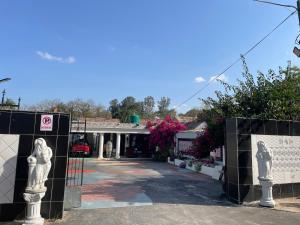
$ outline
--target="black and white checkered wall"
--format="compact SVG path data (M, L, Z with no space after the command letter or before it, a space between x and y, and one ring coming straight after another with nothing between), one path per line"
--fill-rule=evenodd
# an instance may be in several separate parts
M251 134L264 135L289 136L300 136L300 122L296 121L259 120L257 119L235 118L226 119L226 132L225 137L226 155L225 184L224 186L226 194L231 201L240 204L244 202L249 202L259 200L261 196L261 187L258 185L253 185L252 168ZM300 183L291 183L287 184L275 184L273 187L273 198L292 197L300 197Z
M27 184L28 170L27 158L33 151L34 140L38 138L44 138L53 152L52 163L52 167L46 182L47 191L45 196L42 201L41 215L45 218L61 218L63 213L63 204L65 184L69 133L70 118L68 114L56 113L51 113L53 116L53 126L52 131L40 131L41 116L48 113L21 111L0 111L0 191L0 206L0 221L9 221L20 218L24 218L26 208L26 204L23 198L24 191Z

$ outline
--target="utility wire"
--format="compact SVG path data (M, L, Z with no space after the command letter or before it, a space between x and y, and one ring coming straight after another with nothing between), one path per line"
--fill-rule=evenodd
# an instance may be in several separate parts
M295 8L293 9L298 10L298 8L296 6L284 4L277 3L268 1L260 0L253 0L257 2L264 3L273 5L289 8Z
M175 107L175 109L179 108L187 102L194 98L196 96L205 89L214 81L218 79L221 75L225 73L235 65L242 60L241 59L240 57L237 59L231 64L226 68L219 74L208 81L205 86L204 86L197 91L196 92L181 103ZM266 39L274 32L283 24L292 16L298 11L294 11L282 21L266 35L259 41L243 54L241 55L246 56L252 51Z

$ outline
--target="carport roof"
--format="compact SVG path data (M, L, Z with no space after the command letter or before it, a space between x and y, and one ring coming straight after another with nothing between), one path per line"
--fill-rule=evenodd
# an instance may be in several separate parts
M145 125L139 125L131 123L110 122L101 121L97 122L93 122L87 121L86 124L86 132L91 133L98 133L96 132L103 133L136 133L149 134L149 130L147 129ZM73 133L84 132L85 128L85 123L82 121L73 121L72 124L71 132Z

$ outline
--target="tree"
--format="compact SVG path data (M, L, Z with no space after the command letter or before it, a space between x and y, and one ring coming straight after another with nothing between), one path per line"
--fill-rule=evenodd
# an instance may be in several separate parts
M203 101L208 108L221 117L252 117L262 119L298 120L300 116L300 69L296 67L292 68L289 64L286 69L280 69L278 74L271 70L266 74L259 72L258 73L256 80L249 70L244 58L242 58L243 64L243 71L242 75L244 80L238 80L238 85L231 85L227 83L223 83L226 93L216 92L217 99L209 98Z
M155 102L154 98L152 96L148 96L144 98L143 105L143 113L145 118L152 118L154 114L154 110Z
M203 99L205 107L199 112L198 117L199 121L206 121L208 124L205 134L197 138L196 142L191 150L199 157L207 154L207 150L211 150L224 144L224 119L230 117L243 117L263 119L296 120L300 120L300 69L289 64L285 69L280 68L278 74L273 70L269 70L267 74L258 72L256 79L251 74L244 58L242 56L243 66L243 70L242 74L243 80L238 80L237 84L233 85L222 82L225 88L225 94L217 90L215 99L211 98Z
M112 118L118 118L119 114L119 104L117 99L114 99L110 101L110 103L109 110L112 116Z
M163 118L169 113L170 99L171 98L166 97L162 97L161 100L158 101L158 112L157 112L160 117Z
M94 116L97 117L106 118L110 118L112 117L110 112L104 108L105 107L101 105L97 105L96 107L95 105L94 112Z
M149 121L147 123L147 130L148 128L150 132L149 139L149 145L153 147L159 147L159 152L156 152L156 159L163 161L167 160L166 159L170 154L170 150L173 150L174 144L174 138L176 133L178 132L186 129L186 126L182 124L177 120L173 119L168 115L167 115L164 120L157 120L153 122Z
M194 109L191 109L184 114L183 115L183 116L192 117L197 117L200 112L201 112L201 110L196 108L192 108Z
M8 97L4 103L5 104L9 106L13 106L16 105L15 101L9 98Z
M140 113L141 111L141 104L137 102L136 101L134 97L130 96L129 96L122 100L122 101L119 106L119 118L121 122L126 123L130 122L130 116L136 114Z
M94 101L90 100L85 101L81 99L74 99L76 100L69 101L67 104L67 111L74 117L72 118L89 117L93 117L93 111L95 107Z
M70 113L72 116L74 120L74 118L87 117L111 117L109 111L105 110L103 106L99 105L95 105L93 101L91 100L86 100L78 99L72 100L66 103L62 102L61 100L55 99L53 100L45 100L37 104L27 107L26 106L26 110L40 111L53 112L61 112Z
M38 103L34 105L30 106L29 106L28 110L39 111L43 111L52 112L56 110L61 112L65 112L66 110L66 106L62 101L58 99L53 99L55 100L45 100Z

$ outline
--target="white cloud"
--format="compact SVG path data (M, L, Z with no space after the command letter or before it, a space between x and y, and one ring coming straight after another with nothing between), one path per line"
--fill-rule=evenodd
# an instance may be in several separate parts
M37 51L36 50L36 54L41 58L45 60L54 61L62 63L71 64L75 63L76 61L75 57L71 56L65 58L57 56L52 55L47 52Z
M71 56L69 58L68 56L65 60L66 63L71 64L75 63L76 60L75 57Z
M203 77L199 76L200 77L196 77L195 80L196 83L200 83L205 82L205 79Z
M212 76L209 81L210 82L217 82L218 81L227 82L228 80L227 76L224 74L219 75L221 76L215 75L217 76Z

